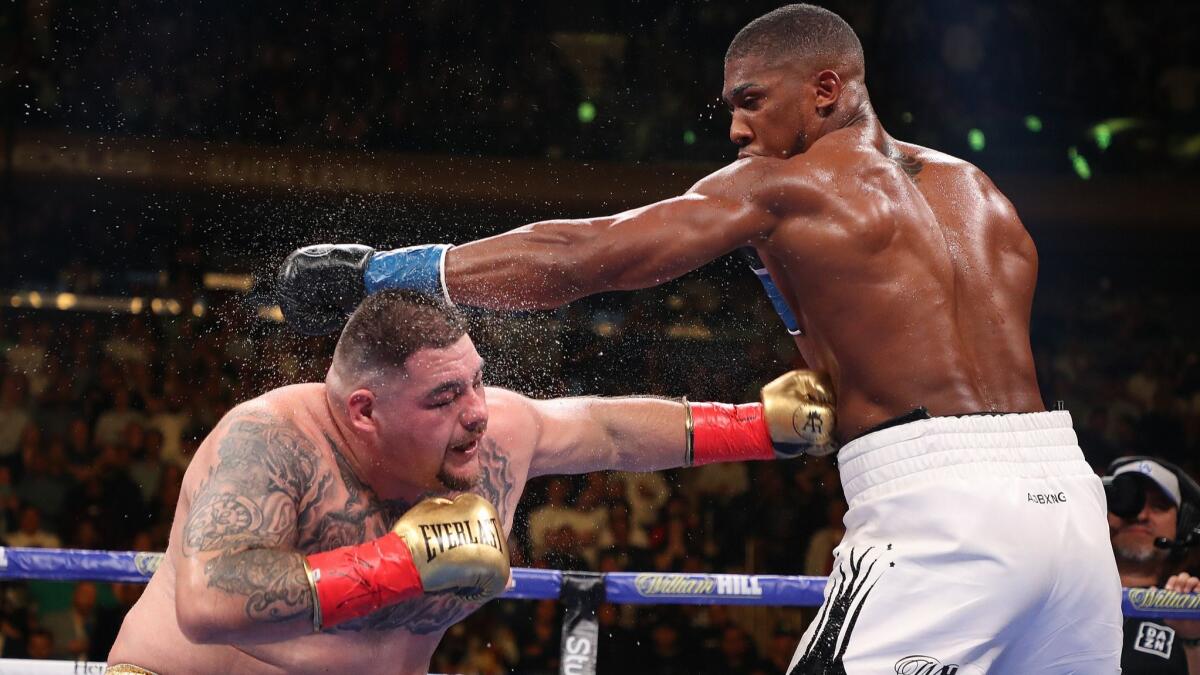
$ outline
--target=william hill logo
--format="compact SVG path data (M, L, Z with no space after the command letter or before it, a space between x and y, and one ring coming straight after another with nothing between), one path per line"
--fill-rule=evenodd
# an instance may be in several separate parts
M682 597L724 596L747 597L759 597L764 595L757 577L740 575L706 574L683 575L679 574L653 574L648 573L636 575L634 582L635 587L640 595L647 597L659 597L663 596Z

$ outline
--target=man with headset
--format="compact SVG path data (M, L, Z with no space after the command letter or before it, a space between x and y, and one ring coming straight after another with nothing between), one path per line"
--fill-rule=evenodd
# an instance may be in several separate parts
M1181 570L1188 549L1200 542L1200 486L1175 465L1157 458L1137 456L1120 458L1111 463L1104 479L1108 500L1110 536L1122 585L1126 587L1160 587L1184 593L1200 591L1200 580ZM1125 618L1121 670L1128 675L1187 674L1200 675L1200 620L1157 620Z

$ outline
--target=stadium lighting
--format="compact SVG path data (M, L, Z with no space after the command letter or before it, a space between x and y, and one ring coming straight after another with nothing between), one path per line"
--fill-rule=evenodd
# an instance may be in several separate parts
M1087 180L1091 178L1092 174L1090 167L1085 157L1079 153L1075 146L1068 147L1068 156L1077 175L1083 180Z
M986 139L984 134L979 128L971 128L968 133L968 144L973 151L980 152L986 147Z
M595 105L589 101L583 101L578 105L577 113L579 121L585 124L590 123L595 120L597 112Z

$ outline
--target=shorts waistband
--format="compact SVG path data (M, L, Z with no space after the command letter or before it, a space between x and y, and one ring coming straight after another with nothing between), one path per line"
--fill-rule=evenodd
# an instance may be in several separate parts
M159 675L153 671L148 670L132 664L124 663L108 665L105 670L105 674L132 675Z
M846 499L851 500L866 490L907 476L948 467L975 464L986 464L989 475L1032 476L1047 475L1046 463L1083 461L1069 411L1057 410L1045 412L922 418L887 427L863 435L843 446L838 454L838 464Z

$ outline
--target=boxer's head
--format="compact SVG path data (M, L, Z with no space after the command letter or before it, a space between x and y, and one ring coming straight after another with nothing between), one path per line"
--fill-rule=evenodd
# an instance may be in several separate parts
M837 15L825 9L805 4L795 4L779 8L751 22L738 33L730 44L725 59L725 80L722 96L732 113L730 138L740 149L739 156L788 157L803 152L824 134L844 126L859 113L867 98L863 79L865 70L862 46L852 28Z
M408 291L382 291L366 298L351 316L339 339L327 378L327 394L335 413L370 451L371 471L393 483L420 492L469 489L479 480L480 470L475 448L487 425L488 414L481 377L482 361L466 331L466 322L458 311L441 301Z

